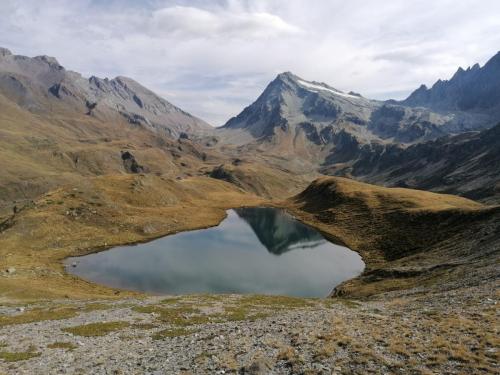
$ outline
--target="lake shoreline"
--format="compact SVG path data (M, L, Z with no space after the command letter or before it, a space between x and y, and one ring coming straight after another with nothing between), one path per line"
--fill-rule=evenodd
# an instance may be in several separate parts
M327 296L334 286L361 273L364 265L358 254L345 247L331 243L323 235L293 217L283 208L257 206L236 208L226 211L225 217L217 226L174 234L139 244L120 246L81 257L69 257L64 262L67 273L104 286L149 294L222 293L255 293L296 296ZM197 275L203 275L203 282L199 284ZM211 284L216 289L206 289ZM182 283L175 282L177 277ZM219 264L222 268L217 270Z

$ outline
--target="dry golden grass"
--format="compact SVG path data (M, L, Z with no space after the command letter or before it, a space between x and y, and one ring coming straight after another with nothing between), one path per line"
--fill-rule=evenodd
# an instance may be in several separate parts
M38 352L27 351L29 352L10 352L0 351L0 359L6 362L15 362L27 360L33 358L38 357L42 354Z
M54 320L61 320L70 318L75 316L78 314L78 310L74 308L60 307L55 308L47 309L36 308L16 315L0 316L0 327L10 325L31 323L34 322Z
M92 298L114 298L136 294L122 291L118 296L113 290L87 282L66 274L61 263L64 258L87 253L112 246L148 240L176 232L216 225L224 218L226 209L244 205L257 205L263 202L261 198L242 192L229 183L209 178L199 177L177 181L150 175L119 175L87 179L85 184L67 186L45 195L35 202L35 206L16 215L14 226L3 232L0 238L0 257L7 266L17 268L14 275L0 279L0 297L29 299L65 297Z
M416 286L432 287L447 282L464 279L459 273L448 272L451 263L468 263L471 255L477 256L476 250L480 239L471 237L472 233L481 231L484 226L498 226L500 219L500 207L489 207L461 197L400 188L386 188L337 177L324 177L316 180L303 192L289 199L284 203L298 218L322 231L326 237L344 244L361 254L369 271L361 277L342 284L337 290L337 294L364 297L388 291L410 289ZM491 251L497 259L500 254L494 243L499 241L492 234L494 229L488 232L491 239L488 251L482 243L483 252Z
M276 360L281 361L285 361L286 365L292 368L292 369L297 366L305 362L304 361L304 360L297 351L296 349L291 346L283 346L279 351L277 355Z
M366 204L369 208L385 211L398 210L404 209L411 210L429 210L436 211L450 209L479 209L484 207L482 204L465 198L452 195L435 193L418 190L402 188L390 188L364 183L347 178L337 177L323 177L318 179L312 184L315 189L326 190L331 194L341 196L345 199L351 199L361 201ZM324 205L328 208L328 202Z
M106 322L92 323L83 325L64 328L63 327L63 331L70 333L77 336L91 337L96 336L103 336L113 332L118 331L127 327L131 324L127 323L129 322L118 321L114 322Z

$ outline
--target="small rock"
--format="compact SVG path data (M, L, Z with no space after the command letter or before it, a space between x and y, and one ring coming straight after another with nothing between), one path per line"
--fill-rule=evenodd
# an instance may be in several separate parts
M262 360L255 360L250 366L242 368L240 372L244 374L257 375L262 375L269 374L269 371L271 368L268 363Z
M16 268L13 267L9 267L6 271L7 273L12 274L16 273Z

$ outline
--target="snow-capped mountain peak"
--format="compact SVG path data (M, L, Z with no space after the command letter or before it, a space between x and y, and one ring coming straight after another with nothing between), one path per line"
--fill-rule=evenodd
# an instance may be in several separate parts
M360 99L360 97L342 92L342 91L332 88L327 85L323 83L310 82L300 79L297 80L297 81L299 85L310 91L317 92L325 91L342 97L353 99Z

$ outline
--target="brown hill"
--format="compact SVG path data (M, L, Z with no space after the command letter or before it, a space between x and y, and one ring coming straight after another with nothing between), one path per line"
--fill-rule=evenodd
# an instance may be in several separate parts
M455 287L461 283L476 283L498 273L495 265L500 255L500 206L485 206L465 198L401 188L385 188L336 177L325 177L316 180L303 192L288 200L288 204L297 216L306 222L318 227L329 237L345 244L362 255L367 265L366 269L362 276L346 283L337 289L338 294L370 295L392 290L409 289L422 285L433 287Z
M133 126L123 119L118 118L114 121L104 121L94 117L67 111L63 108L55 112L36 114L23 108L0 94L0 162L4 168L0 178L0 212L10 211L14 205L21 205L37 196L65 183L79 184L90 176L98 176L108 174L122 174L132 172L127 166L126 156L121 155L126 152L132 155L138 165L142 166L149 173L166 175L171 177L182 176L196 173L201 164L222 161L221 156L194 143L188 139L175 139L155 133L141 126Z

